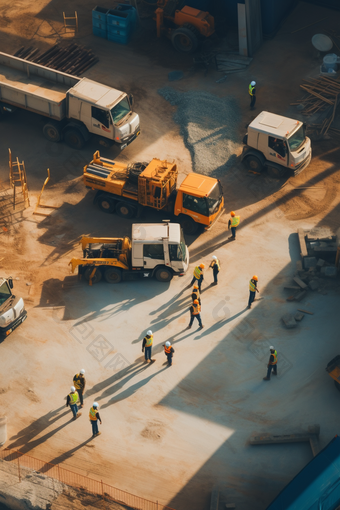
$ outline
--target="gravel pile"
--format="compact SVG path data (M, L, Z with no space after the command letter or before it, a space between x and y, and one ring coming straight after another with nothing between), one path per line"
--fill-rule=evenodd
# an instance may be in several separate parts
M180 127L180 132L191 155L193 163L193 171L218 178L236 161L235 153L241 144L238 138L237 129L241 116L238 105L233 98L220 98L207 92L199 91L180 92L168 87L164 87L157 92L178 109L173 118Z

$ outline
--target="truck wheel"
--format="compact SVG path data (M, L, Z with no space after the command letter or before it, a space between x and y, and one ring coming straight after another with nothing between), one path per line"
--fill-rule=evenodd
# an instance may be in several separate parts
M339 392L340 390L340 383L338 381L334 381L335 387L336 387Z
M270 177L276 178L280 178L284 176L287 170L285 167L280 168L272 166L268 166L267 168L267 172Z
M173 278L173 274L170 270L165 267L160 267L162 268L157 269L155 273L155 276L158 281L163 282L168 282Z
M192 53L197 49L198 45L198 39L196 35L193 31L188 28L184 27L180 27L174 31L171 36L171 40L174 47L177 51L188 53Z
M65 130L64 135L64 139L67 145L68 145L73 148L79 150L85 147L85 141L82 135L77 129L70 128Z
M62 139L62 133L60 127L57 123L51 122L49 122L44 125L43 130L43 134L45 138L49 141L54 142L56 143L61 141Z
M116 212L118 215L119 216L123 218L128 218L126 219L133 217L136 213L136 209L129 204L125 202L118 202L116 206Z
M105 270L104 277L107 283L115 284L121 282L122 278L122 274L120 269L114 267L110 267Z
M115 211L116 203L114 200L109 197L103 196L99 196L96 201L96 202L101 210L106 213L112 213Z
M100 282L102 279L102 275L101 271L99 267L97 267L96 271L92 279L92 283L94 284ZM94 268L93 266L90 266L86 268L83 274L86 281L89 281L90 279L91 274Z
M255 172L260 173L262 172L264 168L259 158L255 156L251 155L248 155L244 160L246 165L249 170Z
M188 235L194 235L197 231L199 227L199 223L198 225L190 216L184 216L180 218L180 223L184 233Z

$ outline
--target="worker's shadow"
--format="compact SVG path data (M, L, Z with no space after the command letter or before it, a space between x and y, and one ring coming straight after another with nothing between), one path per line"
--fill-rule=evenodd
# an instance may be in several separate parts
M195 337L194 340L198 340L204 337L213 333L222 327L231 322L240 316L248 310L248 307L247 307L235 314L233 316L226 319L222 319L209 328L201 330L202 331L200 335Z
M126 399L133 395L135 393L142 387L146 385L149 381L159 374L165 370L167 370L167 366L150 375L144 379L136 383L129 388L125 390L115 397L111 399L106 403L101 406L101 409L107 408L111 405Z
M178 299L188 288L187 286L186 286L172 298L166 303L161 305L159 308L154 310L149 313L149 315L155 315L159 312L161 311L163 312L166 307L168 307Z
M84 447L90 442L92 441L92 430L91 432L91 436L85 441L68 451L53 459L48 463L47 463L41 468L39 468L39 472L44 473L46 473L51 470L54 466L59 464L67 460L72 457L75 452ZM90 431L90 424L89 426L89 433Z
M148 363L144 363L142 366L138 366L134 368L136 369L132 371L126 377L122 379L116 384L108 388L98 397L95 399L98 401L105 399L105 398L110 396L114 393L115 393L119 390L130 380L137 375L145 370L150 366L152 366Z
M137 360L132 364L122 369L117 373L95 385L90 389L85 392L84 397L88 397L92 395L96 394L101 391L108 386L109 386L118 380L133 372L143 366L141 360Z

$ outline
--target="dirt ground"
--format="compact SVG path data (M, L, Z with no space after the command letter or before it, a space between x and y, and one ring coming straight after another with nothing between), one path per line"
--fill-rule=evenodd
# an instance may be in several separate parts
M217 483L221 491L221 510L225 503L237 503L237 509L264 509L297 472L313 458L308 444L249 447L248 438L254 432L290 433L319 422L321 429L321 445L325 447L337 431L339 395L324 369L329 361L339 353L338 338L339 281L331 281L324 292L309 293L300 307L314 312L291 331L283 329L280 318L284 313L296 310L297 304L287 302L283 286L290 283L299 255L296 229L324 225L336 232L340 227L340 204L339 139L333 138L313 144L313 161L299 177L277 180L248 174L235 154L235 163L221 174L227 211L236 210L242 216L236 243L228 244L227 213L210 231L188 239L191 263L188 275L167 285L155 282L128 282L115 286L103 283L90 287L69 273L69 259L80 254L79 241L82 234L117 237L130 234L132 221L104 214L92 205L93 194L82 186L82 169L98 148L93 140L81 153L43 140L41 119L29 113L17 112L0 122L0 175L2 190L8 187L8 149L26 165L31 208L13 213L9 207L1 220L1 275L14 277L15 293L24 297L29 319L1 344L1 403L9 422L7 447L15 448L43 460L56 463L145 498L165 504L177 510L208 508L211 489ZM177 161L182 178L193 169L191 157L173 117L176 109L156 92L167 85L181 92L199 90L221 97L233 97L241 112L235 135L241 143L245 127L255 115L249 109L248 82L255 78L258 84L257 113L263 110L298 117L298 111L289 105L301 96L299 85L304 77L317 75L320 64L309 41L316 32L339 27L340 13L300 2L273 39L264 42L247 71L229 76L224 83L215 83L222 76L214 70L189 72L193 60L175 53L167 40L157 41L147 9L141 7L142 29L129 46L119 46L91 35L91 1L72 2L79 15L79 33L74 39L97 54L101 60L84 75L134 94L135 108L141 119L141 136L120 154L117 149L100 149L102 155L122 161L145 160L157 157ZM46 46L75 37L62 28L62 11L71 14L67 1L0 2L0 50L13 54L20 46ZM218 255L222 265L218 287L209 287L213 275L207 271L202 300L203 331L184 332L189 316L188 284L196 261L208 263L212 254ZM70 420L71 412L63 406L74 374L85 367L88 387L83 415L75 423ZM98 401L103 422L102 435L89 443L90 429L88 410L94 400ZM43 196L43 203L58 207L47 217L32 215L48 167L52 178ZM155 332L154 365L144 366L140 343L149 327ZM279 352L279 376L268 383L263 382L270 344ZM248 281L253 274L259 275L260 298L251 311L247 311ZM169 338L175 347L174 366L166 369L161 345ZM185 78L177 82L168 82L168 72L182 69ZM161 218L148 211L141 221L157 221ZM228 40L234 45L235 35L231 29Z

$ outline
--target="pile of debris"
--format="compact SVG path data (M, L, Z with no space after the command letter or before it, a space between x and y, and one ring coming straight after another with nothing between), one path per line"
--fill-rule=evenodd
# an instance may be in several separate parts
M316 130L317 130L319 135L326 135L334 120L337 107L340 101L339 99L340 89L340 81L336 79L325 76L321 76L316 78L305 79L300 86L307 94L300 100L290 104L297 106L303 115L310 116L318 112L325 111L326 117L321 124L314 124L309 126Z
M100 60L95 56L92 51L73 43L66 46L55 45L43 53L37 48L31 46L27 48L22 47L13 55L15 56L62 72L76 76L79 76Z

